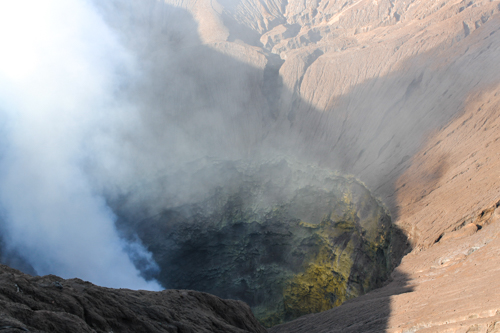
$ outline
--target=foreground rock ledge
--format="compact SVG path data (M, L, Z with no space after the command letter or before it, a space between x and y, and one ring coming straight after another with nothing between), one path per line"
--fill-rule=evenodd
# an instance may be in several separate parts
M4 265L0 265L0 329L2 333L27 331L32 332L236 332L266 332L266 329L259 324L245 303L234 300L224 300L206 293L184 290L165 290L160 292L136 291L125 289L112 289L97 286L79 279L65 280L56 276L33 277Z

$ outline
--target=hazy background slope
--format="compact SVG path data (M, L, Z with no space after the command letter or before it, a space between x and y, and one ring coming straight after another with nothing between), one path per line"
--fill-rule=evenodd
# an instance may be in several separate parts
M250 5L242 2L222 11L222 15L260 10L263 24L254 29L267 36L282 28L277 22L283 25L286 31L273 35L278 44L296 43L297 47L272 48L264 42L264 47L279 55L284 61L279 71L283 84L276 134L289 133L290 142L278 142L282 145L290 144L290 149L324 165L357 175L391 204L394 189L392 183L407 166L427 136L464 112L465 103L474 98L478 92L490 89L498 83L498 21L499 3L495 1L473 2L445 1L384 2L325 2L311 3L307 6L290 3L284 5L263 3ZM437 166L432 170L426 170L429 178L439 178L444 168ZM240 14L238 21L241 25L252 27ZM278 15L268 8L282 8ZM397 217L398 209L393 204L392 211ZM276 22L274 28L270 22Z
M147 142L138 151L143 160L161 170L166 163L181 165L180 161L206 156L226 158L264 158L278 153L293 155L305 161L356 175L384 199L396 216L398 212L394 198L394 181L405 170L427 136L463 112L464 104L471 94L498 82L498 2L423 1L403 2L378 1L297 3L293 2L237 1L216 2L190 1L166 2L152 1L116 1L104 9L109 23L122 34L122 41L137 54L148 74L133 94L133 102L141 106L143 123L140 142ZM164 158L168 149L173 149L171 158ZM145 145L154 150L143 153Z

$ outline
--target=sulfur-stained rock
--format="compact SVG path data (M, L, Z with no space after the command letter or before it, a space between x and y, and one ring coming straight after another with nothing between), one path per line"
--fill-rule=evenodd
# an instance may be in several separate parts
M367 188L357 180L310 166L304 166L282 158L259 165L245 162L215 161L198 170L197 179L219 180L219 185L207 190L202 200L164 208L159 214L130 222L128 226L135 230L151 252L161 269L159 281L169 288L192 289L211 293L221 297L239 299L248 303L260 321L269 326L293 319L305 314L327 310L381 285L388 277L393 267L392 238L396 238L389 215L379 201L373 197ZM168 177L164 181L168 183L173 180Z

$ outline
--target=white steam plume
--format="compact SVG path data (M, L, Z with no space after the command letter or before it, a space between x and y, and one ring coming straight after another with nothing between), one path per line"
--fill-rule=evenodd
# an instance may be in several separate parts
M140 244L128 244L120 238L114 226L115 216L86 174L84 168L85 163L101 158L104 152L109 150L109 139L116 126L127 127L134 123L133 109L117 102L114 98L126 76L134 75L133 61L88 2L83 0L0 0L0 206L2 210L3 237L8 250L15 250L27 259L39 274L58 274L65 278L78 277L104 286L156 290L161 289L157 282L143 279L126 252L135 249L132 256L141 256L154 266L150 256ZM123 172L112 156L103 167L116 168L116 173Z

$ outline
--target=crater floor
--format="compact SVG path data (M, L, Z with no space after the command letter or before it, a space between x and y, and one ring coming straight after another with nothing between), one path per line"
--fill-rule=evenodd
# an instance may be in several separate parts
M347 177L322 169L298 164L283 158L264 163L221 161L210 161L197 168L195 179L209 179L214 182L199 201L190 201L164 208L157 214L122 223L122 227L133 230L152 253L161 270L157 278L166 287L178 289L190 289L207 292L222 297L242 300L249 304L257 318L268 327L294 319L302 315L326 310L383 285L397 262L405 244L405 236L392 225L390 217L383 206L362 183L352 177ZM160 181L167 183L182 181L180 174L164 176ZM131 207L126 199L122 199L122 207ZM193 181L191 173L186 173L187 177Z

